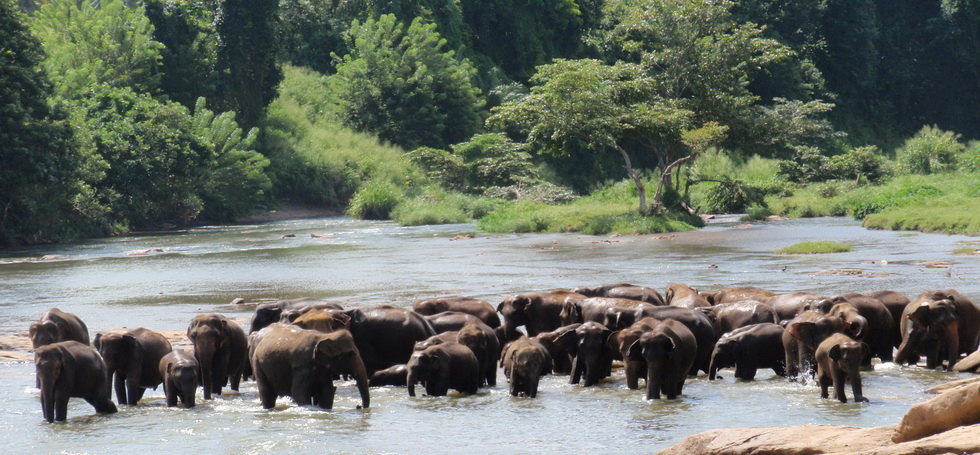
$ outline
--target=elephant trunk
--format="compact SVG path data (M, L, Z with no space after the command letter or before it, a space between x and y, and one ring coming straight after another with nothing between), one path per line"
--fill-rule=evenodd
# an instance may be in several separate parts
M48 372L45 374L40 375L40 394L42 405L43 416L49 423L53 422L55 418L55 401L56 379L56 374L53 372Z
M213 378L213 369L215 353L217 346L217 342L195 342L195 354L198 362L201 374L198 382L203 386L204 396L205 400L212 400Z
M586 375L584 385L585 387L589 387L598 384L602 376L601 360L601 356L599 353L591 352L586 353L584 358L585 362L585 371Z
M370 406L369 386L369 380L365 366L360 356L354 356L353 364L353 373L362 402L361 408L366 409Z
M720 368L719 363L715 358L712 358L712 359L709 366L709 380L715 380L717 377L717 370Z
M197 382L197 375L195 369L188 369L188 371L182 371L178 377L179 389L178 394L187 408L191 408L195 407L195 403Z
M664 371L663 360L652 361L648 360L647 377L647 388L646 399L648 400L661 398L661 392L663 385L663 379Z
M946 334L945 344L948 364L946 368L948 372L952 370L959 358L959 340L958 321L951 321L947 323L945 332Z
M903 339L894 358L894 363L898 365L904 364L908 362L913 352L919 344L923 334L921 330L913 328Z
M416 373L410 369L408 372L406 381L407 383L408 393L410 397L416 397L415 390L415 385L419 380Z

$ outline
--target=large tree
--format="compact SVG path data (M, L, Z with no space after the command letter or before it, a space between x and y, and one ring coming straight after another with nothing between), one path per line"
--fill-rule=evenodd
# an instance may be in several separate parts
M47 237L59 233L53 232L66 217L77 182L76 168L79 162L63 112L49 104L48 99L52 92L51 84L40 66L43 56L41 45L26 27L27 17L18 12L16 4L10 0L0 0L0 164L0 246L9 244L12 237Z
M346 38L350 54L337 58L337 73L331 77L332 92L338 101L342 121L357 130L371 132L385 140L409 149L425 146L440 148L469 139L480 127L483 102L478 89L470 83L475 71L466 60L458 60L453 51L443 49L446 43L436 30L436 26L417 18L406 28L394 15L384 15L379 18L353 22Z

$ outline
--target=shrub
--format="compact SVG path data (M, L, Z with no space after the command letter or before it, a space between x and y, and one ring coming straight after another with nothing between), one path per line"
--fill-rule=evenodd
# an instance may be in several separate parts
M704 201L703 209L710 213L734 213L743 211L753 204L765 205L764 198L765 194L762 189L738 180L723 180L715 184L708 192Z
M957 157L966 148L959 140L961 135L947 131L943 131L935 126L925 126L914 136L906 141L897 153L898 168L902 172L910 174L929 174L950 171L955 169Z
M401 198L395 187L387 182L381 182L375 181L363 185L354 195L347 210L347 214L355 218L379 220L390 219L392 211L398 204Z
M958 168L962 171L970 173L975 173L980 172L980 141L971 141L967 146L965 151L959 156L958 163Z
M831 157L828 164L830 173L835 175L835 178L843 178L854 177L856 182L859 183L862 176L872 183L879 181L888 174L887 161L879 154L877 146L871 146L857 147L843 154Z

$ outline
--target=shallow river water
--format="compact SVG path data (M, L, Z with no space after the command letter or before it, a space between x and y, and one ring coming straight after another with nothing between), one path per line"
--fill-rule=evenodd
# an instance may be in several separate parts
M646 236L596 237L571 234L488 235L467 224L414 227L336 217L233 226L208 227L0 252L0 336L21 333L46 310L54 306L82 317L92 333L123 327L146 327L157 331L184 330L195 313L216 312L238 319L249 318L255 304L230 305L234 297L255 301L312 296L337 300L346 306L391 304L409 307L414 299L443 295L469 295L496 303L513 293L624 281L664 289L669 282L682 282L706 289L754 284L778 292L805 290L827 294L894 289L914 297L923 290L953 288L980 302L980 257L953 255L954 249L978 244L976 237L866 230L850 219L834 218L779 221L750 226L718 221L697 232ZM622 370L592 389L567 384L567 377L545 377L537 399L510 398L502 373L497 385L470 396L408 398L405 388L372 388L370 409L356 411L357 393L352 383L340 383L334 411L297 407L286 397L270 412L260 408L254 382L244 383L240 393L221 396L194 409L166 408L161 389L148 391L139 407L122 406L117 414L99 417L83 400L71 399L67 424L43 423L32 363L0 362L0 444L6 453L138 453L142 451L244 454L282 451L312 453L652 453L692 434L713 428L814 423L868 427L895 424L910 405L929 398L922 390L960 375L884 364L864 374L864 392L871 403L855 404L820 399L817 385L793 383L762 369L754 382L735 381L728 370L724 380L689 379L680 400L644 401L642 391L627 391ZM855 246L853 252L828 255L774 255L773 250L805 240L832 240ZM164 251L142 256L127 253L151 248ZM332 235L328 238L312 238L311 233Z

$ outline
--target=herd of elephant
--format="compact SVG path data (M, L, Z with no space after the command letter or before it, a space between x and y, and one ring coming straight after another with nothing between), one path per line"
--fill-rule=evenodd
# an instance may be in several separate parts
M308 298L257 305L248 334L234 322L217 313L194 316L186 332L194 351L174 349L164 335L144 328L97 334L90 346L88 329L78 316L53 308L31 325L29 333L35 350L36 373L44 418L49 422L66 420L68 397L85 398L100 414L117 412L110 393L115 388L118 404L137 405L145 390L162 384L168 406L194 407L198 387L207 401L227 386L236 391L242 379L254 378L262 407L272 409L278 397L290 396L297 405L332 409L337 378L354 379L364 409L370 405L370 386L406 386L410 397L421 384L429 396L444 396L452 389L473 394L482 386L496 386L497 368L502 366L512 396L535 397L542 374L568 374L570 384L594 385L612 374L614 361L622 362L627 388L638 389L641 377L645 382L647 399L679 397L687 377L704 372L713 381L719 369L735 367L734 377L750 381L764 367L788 378L817 377L823 399L832 385L836 398L846 403L845 381L850 382L854 401L867 401L862 392L860 370L871 367L873 357L899 364L917 364L924 356L927 368L953 368L961 355L975 352L980 342L980 308L956 290L925 291L914 300L898 292L886 290L866 294L850 293L829 297L807 292L778 294L754 286L704 292L683 284L670 283L663 294L652 288L624 283L507 296L496 308L482 299L455 297L415 301L410 309L387 305L346 309L335 303Z

